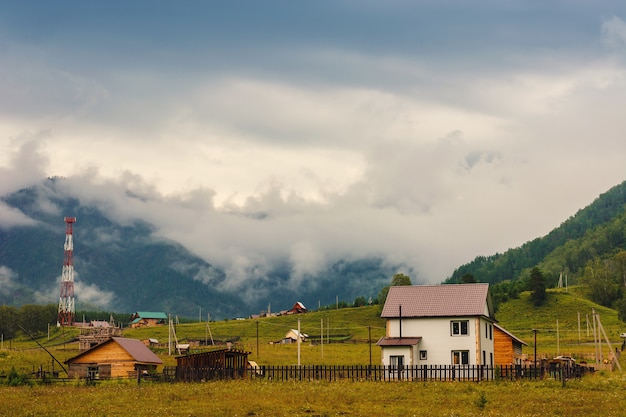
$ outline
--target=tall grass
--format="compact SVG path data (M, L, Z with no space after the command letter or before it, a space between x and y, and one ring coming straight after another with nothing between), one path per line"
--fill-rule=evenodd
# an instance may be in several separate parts
M452 382L434 382L424 383L402 382L377 383L369 382L296 382L228 381L187 384L140 384L116 381L90 386L77 382L66 385L23 387L0 387L3 415L28 416L91 416L95 415L118 416L151 416L158 415L181 416L345 416L571 416L623 416L626 405L626 382L622 376L598 375L581 380L571 381L564 388L559 381L466 383Z

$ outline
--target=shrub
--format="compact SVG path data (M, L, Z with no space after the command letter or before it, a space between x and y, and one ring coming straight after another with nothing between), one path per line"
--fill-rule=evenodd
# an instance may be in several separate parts
M12 367L6 379L6 384L9 386L17 386L28 385L29 383L26 374L18 372L14 367Z

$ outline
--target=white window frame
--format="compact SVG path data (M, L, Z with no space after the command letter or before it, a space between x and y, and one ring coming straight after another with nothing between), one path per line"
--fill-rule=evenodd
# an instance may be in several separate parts
M451 360L453 365L455 365L464 366L469 365L469 350L456 350L451 352Z
M405 356L403 355L391 355L389 358L390 362L390 366L391 366L401 371L404 367L404 362Z
M451 336L469 336L469 320L452 320L450 323L450 332Z

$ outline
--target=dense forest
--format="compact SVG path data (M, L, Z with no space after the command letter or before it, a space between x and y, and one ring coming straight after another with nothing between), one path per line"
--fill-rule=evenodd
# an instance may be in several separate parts
M547 235L528 242L517 248L511 249L503 253L490 256L478 256L471 262L456 269L446 283L462 282L469 279L493 284L492 291L496 302L515 296L521 291L531 289L531 272L535 267L541 272L547 287L556 287L560 282L564 285L583 284L589 299L600 304L619 309L622 320L626 320L626 300L624 296L626 285L626 181L599 196L594 202L571 217Z

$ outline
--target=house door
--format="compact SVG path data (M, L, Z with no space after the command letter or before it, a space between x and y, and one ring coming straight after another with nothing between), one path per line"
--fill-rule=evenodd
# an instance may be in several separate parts
M404 363L404 355L391 355L390 358L390 376L395 379L403 379Z

